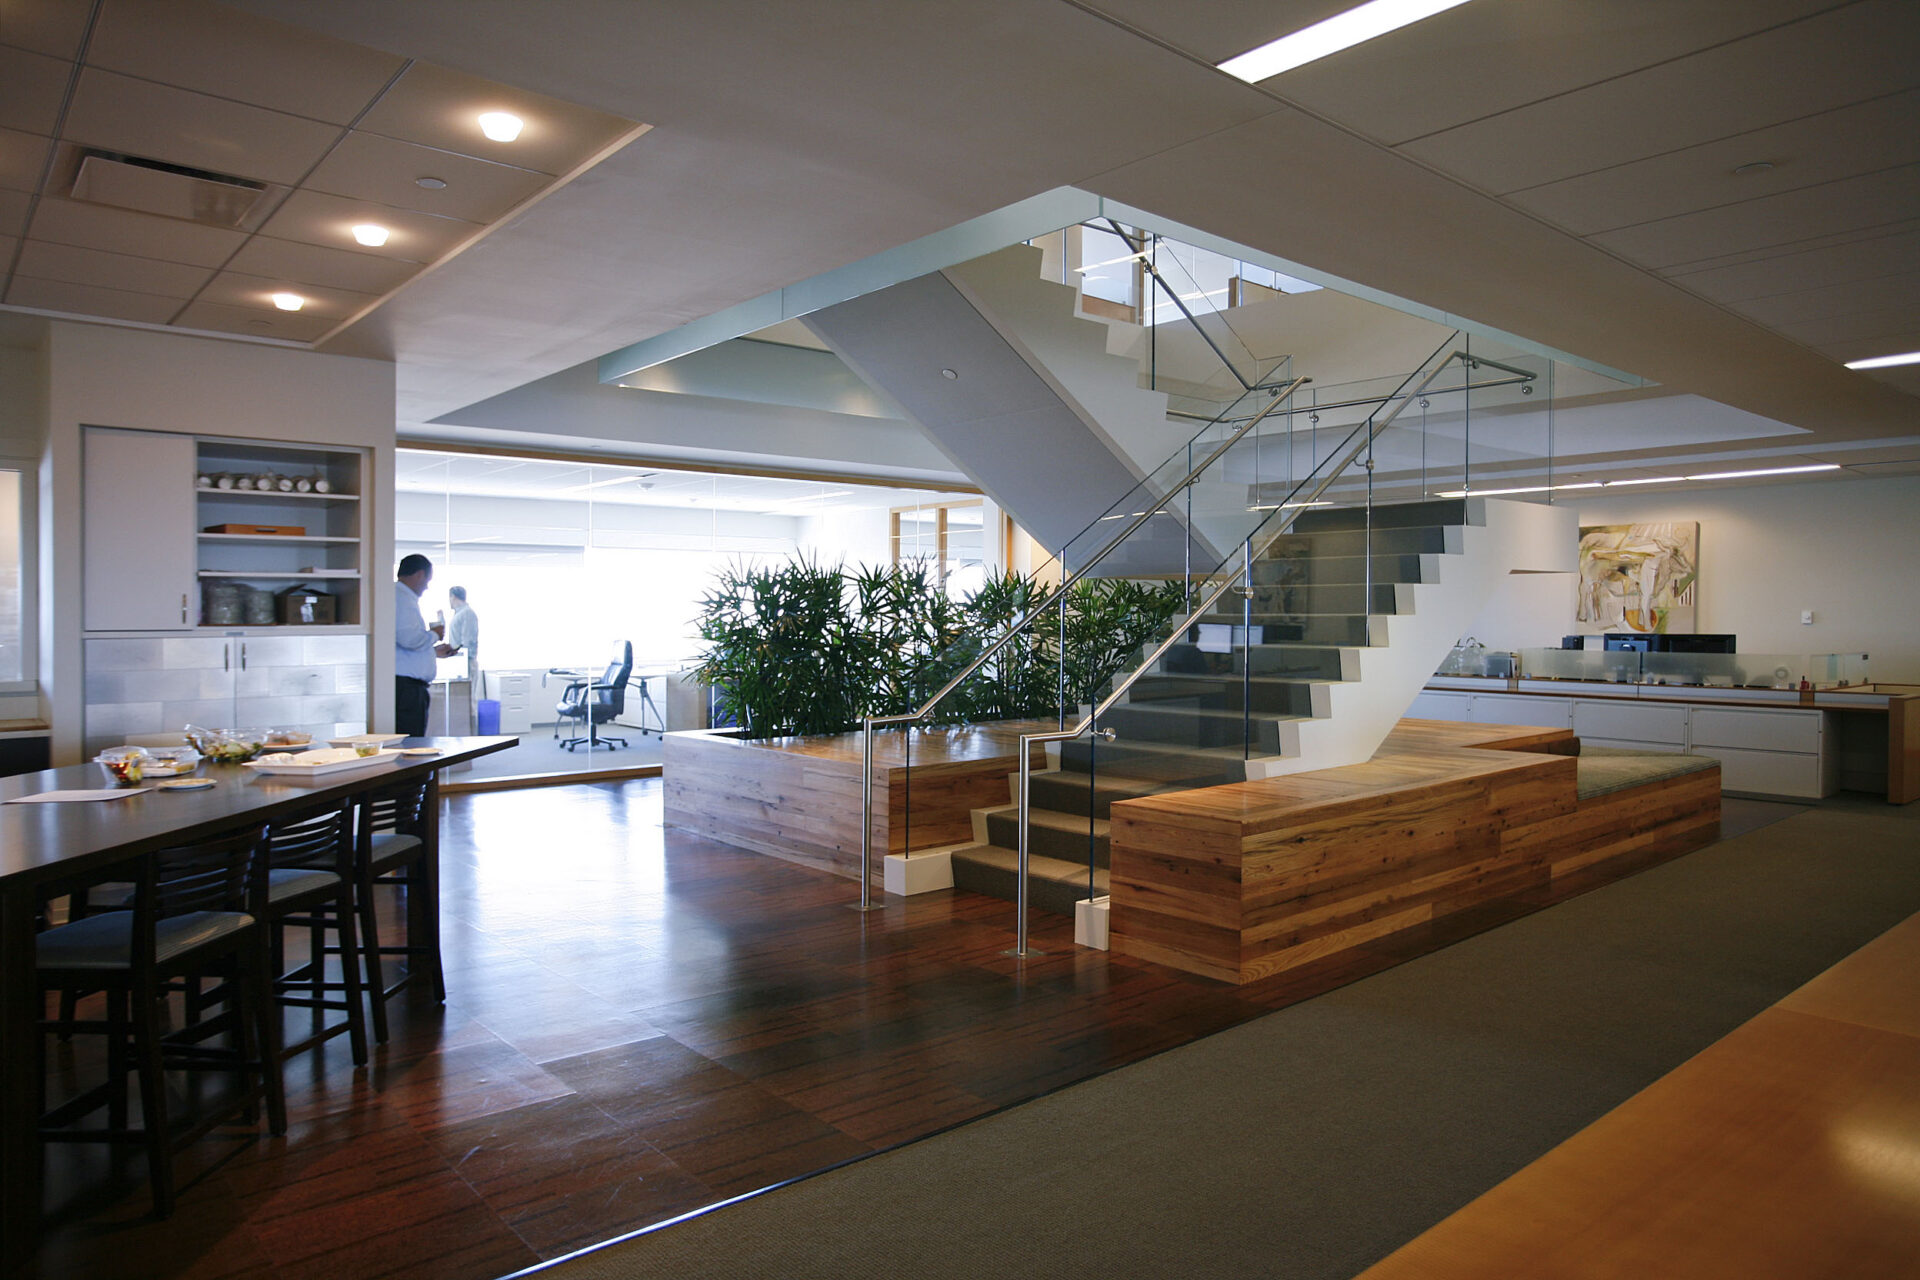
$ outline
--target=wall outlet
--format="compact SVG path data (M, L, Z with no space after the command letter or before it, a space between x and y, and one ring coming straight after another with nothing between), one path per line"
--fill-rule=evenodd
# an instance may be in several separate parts
M1814 623L1815 619L1814 611L1810 610L1803 610L1800 616L1800 620L1803 625L1810 625Z

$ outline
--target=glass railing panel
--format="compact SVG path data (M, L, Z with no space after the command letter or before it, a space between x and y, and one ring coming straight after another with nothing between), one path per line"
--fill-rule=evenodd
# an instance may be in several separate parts
M1519 671L1522 678L1595 681L1613 683L1638 683L1641 675L1641 653L1629 651L1540 649L1528 648L1518 652Z

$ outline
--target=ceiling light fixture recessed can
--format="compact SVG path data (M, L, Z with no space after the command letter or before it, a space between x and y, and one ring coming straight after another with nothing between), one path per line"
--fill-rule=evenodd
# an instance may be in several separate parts
M293 312L298 311L304 306L305 300L301 295L290 292L277 292L271 295L271 299L275 307L283 311Z
M441 190L447 187L447 182L440 178L432 176L421 176L415 180L417 186L429 190Z
M495 111L480 114L478 118L479 125L484 135L491 140L501 142L511 142L517 139L523 127L523 120L516 115L506 112Z
M356 241L362 245L370 247L379 247L386 243L390 234L388 228L375 224L368 223L355 225L350 229Z

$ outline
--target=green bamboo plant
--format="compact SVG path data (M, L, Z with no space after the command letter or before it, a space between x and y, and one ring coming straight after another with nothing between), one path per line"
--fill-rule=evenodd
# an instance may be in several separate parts
M951 599L930 564L922 560L880 567L827 567L801 556L780 565L734 565L722 570L702 601L697 631L706 645L698 677L715 688L717 705L749 738L838 733L857 727L862 717L911 713L1002 636L1048 593L1039 579L1010 572L995 574L962 600ZM937 723L1052 716L1085 702L1140 655L1185 602L1179 583L1085 580L1070 589L1062 605L1036 619L940 704Z

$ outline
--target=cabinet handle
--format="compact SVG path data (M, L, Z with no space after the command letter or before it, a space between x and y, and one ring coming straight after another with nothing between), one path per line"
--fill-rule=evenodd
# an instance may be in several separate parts
M223 645L223 671L230 671L232 664L232 647L229 642L228 644Z
M242 671L247 669L247 647L244 641L240 647L240 663Z
M189 597L188 593L183 593L181 607L181 620L184 625L188 620L188 609Z

